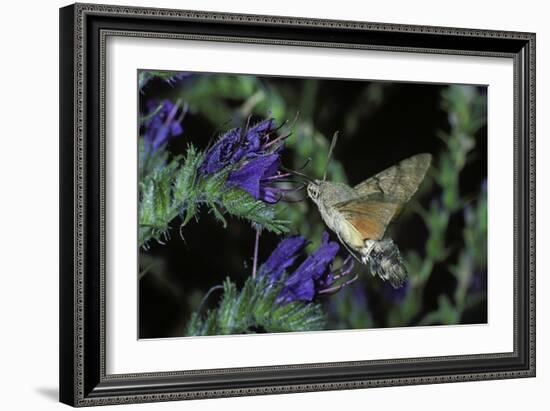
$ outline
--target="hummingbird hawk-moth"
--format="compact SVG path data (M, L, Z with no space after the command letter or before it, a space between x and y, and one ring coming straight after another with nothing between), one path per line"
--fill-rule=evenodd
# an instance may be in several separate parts
M323 180L311 180L307 186L307 194L317 206L324 222L338 237L340 241L356 259L369 267L372 274L389 281L394 288L400 287L408 275L397 246L390 237L385 236L388 225L393 222L416 191L423 180L430 165L432 156L426 153L412 156L352 187L342 183L326 181L326 171ZM329 161L336 138L336 134L329 152Z

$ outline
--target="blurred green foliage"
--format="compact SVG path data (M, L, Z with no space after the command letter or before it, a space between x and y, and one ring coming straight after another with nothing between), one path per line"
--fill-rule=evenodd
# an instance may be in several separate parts
M442 148L434 156L432 167L424 183L397 225L419 218L425 228L426 238L424 246L416 249L401 248L410 276L405 289L394 291L367 273L364 267L357 283L318 303L270 311L264 303L274 299L274 295L261 294L259 284L247 279L239 292L235 283L228 279L223 285L223 292L214 308L206 309L204 299L198 303L207 293L189 293L193 301L190 305L194 312L186 327L185 335L221 334L262 330L267 332L324 329L341 329L463 323L466 311L478 307L486 311L486 289L475 281L483 281L487 274L487 199L486 180L475 193L461 193L461 179L463 171L476 153L476 136L486 124L486 99L475 86L451 85L441 89L441 108L447 115L449 129L439 131ZM300 169L307 163L303 172L313 178L321 178L326 166L331 134L324 134L316 125L316 113L323 113L326 108L319 105L319 81L305 78L300 89L293 89L280 82L249 75L199 74L187 79L185 85L168 90L163 97L183 100L189 106L189 113L205 119L220 131L244 125L250 116L273 117L281 126L280 134L291 134L285 145L286 164L292 169ZM285 227L308 238L310 250L318 246L322 233L326 228L313 204L307 200L269 207L269 218L254 217L240 208L240 198L229 199L221 196L214 181L209 185L192 185L192 170L185 168L187 164L198 159L199 153L191 151L174 166L165 149L147 160L140 172L144 204L151 204L151 208L140 209L140 244L166 233L174 216L181 215L184 224L195 215L199 205L205 201L213 214L223 222L225 218L221 208L230 214L266 225L273 221L272 232L281 233ZM373 114L396 89L391 83L371 82L365 84L342 123L339 131L353 135L361 122ZM450 273L455 281L453 291L430 296L429 284L436 281L443 271ZM327 168L327 178L332 181L348 182L342 159L333 158ZM460 241L450 241L451 229L456 223L463 227ZM147 88L151 78L148 74L140 79L140 87ZM436 304L426 311L426 300L432 298ZM175 73L165 73L164 77L171 78ZM282 223L274 216L284 216Z
M410 323L419 312L424 289L432 275L437 275L436 265L447 260L453 251L447 247L446 236L452 215L466 208L468 200L461 198L459 188L460 175L466 164L469 153L475 148L475 140L473 136L486 122L485 100L472 87L450 85L442 94L442 107L447 111L451 128L449 133L441 132L439 136L445 143L446 150L440 153L432 168L431 177L441 192L439 198L432 199L429 210L417 204L416 208L426 225L429 234L423 255L411 250L405 255L410 275L411 290L402 304L396 305L389 315L389 325L399 326ZM438 295L438 308L421 318L418 324L455 324L460 323L462 313L467 305L478 301L478 295L466 295L476 266L481 269L486 266L487 214L487 206L486 193L482 191L478 203L473 206L475 216L465 220L464 239L465 247L460 253L458 264L450 270L458 278L454 302L449 295Z

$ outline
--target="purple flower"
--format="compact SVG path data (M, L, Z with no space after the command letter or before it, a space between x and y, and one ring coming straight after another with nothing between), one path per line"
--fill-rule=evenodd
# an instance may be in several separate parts
M287 303L298 300L305 301L312 301L316 295L318 291L331 285L333 281L333 276L330 267L339 250L339 245L335 242L329 242L326 231L323 235L320 247L312 254L307 257L289 277L285 279L284 285L279 294L276 301L279 303Z
M283 144L275 144L283 141L276 139L270 141L270 136L274 134L274 123L273 119L267 119L249 128L244 132L239 128L233 129L224 134L206 153L205 158L201 167L201 171L204 175L216 173L229 165L234 165L240 161L271 153L277 153Z
M304 237L299 235L291 236L281 241L265 262L260 269L260 276L266 274L270 274L269 281L271 283L278 282L285 271L295 263L299 253L303 250L306 245L306 241Z
M334 287L334 282L350 273L353 266L352 260L348 258L339 270L331 270L331 266L340 248L338 243L329 241L328 234L324 232L321 243L318 249L307 257L292 273L285 277L283 275L296 261L299 254L306 245L305 239L301 236L288 237L280 243L265 263L261 266L259 278L269 274L269 285L282 281L282 287L276 299L276 303L285 304L295 301L301 301L312 302L318 295L337 291L352 281L350 281Z
M275 153L254 158L246 163L239 169L229 173L226 183L230 186L237 186L246 191L256 199L269 203L276 203L279 199L278 195L283 189L273 186L279 176L278 172L280 165L280 155Z
M216 173L227 167L232 167L226 182L228 186L238 187L246 191L256 199L269 203L276 203L280 198L281 193L296 190L294 189L285 189L277 186L281 179L290 175L278 173L281 165L280 153L284 145L284 140L287 136L276 136L273 118L258 123L244 131L239 128L233 129L224 134L205 154L205 158L200 168L201 175L206 175Z
M144 123L144 139L146 147L155 152L159 147L165 143L171 138L179 136L184 132L181 123L181 118L186 113L182 113L178 118L176 117L180 108L179 104L175 104L166 99L161 101L154 99L147 102L148 114L145 115L149 117Z

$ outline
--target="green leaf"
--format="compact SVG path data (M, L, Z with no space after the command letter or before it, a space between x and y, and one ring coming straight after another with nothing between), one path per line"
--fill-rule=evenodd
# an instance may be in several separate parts
M276 234L282 234L289 231L288 225L289 221L276 218L276 211L275 206L255 199L249 194L242 190L234 188L225 191L222 196L222 202L228 213L236 217L247 220L263 228Z
M235 188L229 188L225 185L231 166L211 175L201 176L199 170L205 156L192 145L188 145L185 156L176 157L168 161L168 155L163 148L147 155L144 151L140 169L139 245L144 246L152 239L160 240L170 227L171 221L180 215L182 219L181 227L187 225L199 213L202 205L226 228L227 218L232 217L248 221L254 226L279 234L288 232L288 221L277 218L277 206L255 199L245 191ZM143 142L139 143L143 151Z
M276 298L281 289L280 285L269 284L265 278L257 280L249 277L239 293L228 277L224 283L224 292L216 309L212 310L202 317L199 313L194 312L186 327L186 335L210 335L223 334L254 333L259 331L270 332L308 331L324 329L325 320L320 304L313 302L303 302L297 301L286 304L276 304Z
M238 297L237 294L236 286L227 278L224 284L224 296L217 311L217 323L221 326L219 326L221 334L230 334L235 326L235 320L236 302Z

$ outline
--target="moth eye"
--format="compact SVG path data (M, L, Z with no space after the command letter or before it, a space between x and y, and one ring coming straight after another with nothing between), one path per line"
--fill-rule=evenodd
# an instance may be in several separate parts
M318 187L314 186L309 186L308 189L309 193L312 198L313 199L317 199L319 195L319 192Z

